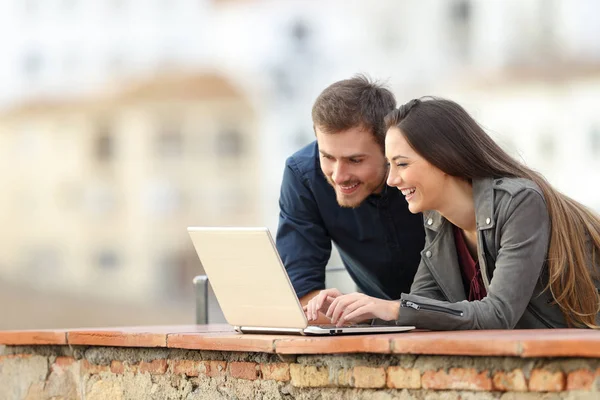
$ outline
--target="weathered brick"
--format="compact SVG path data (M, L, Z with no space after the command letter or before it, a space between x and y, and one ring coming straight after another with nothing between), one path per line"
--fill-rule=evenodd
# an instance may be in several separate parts
M257 363L251 362L229 362L229 375L236 378L251 380L256 380L258 377L258 367Z
M4 359L26 359L32 357L32 354L11 354L7 355L4 355L0 356L0 362Z
M227 365L227 361L219 361L212 360L208 361L200 361L200 372L209 377L217 377L226 375Z
M110 366L110 371L115 374L123 374L125 369L123 362L116 360L112 360Z
M527 391L528 389L527 382L523 371L519 369L514 370L509 372L503 371L498 371L494 373L493 380L493 384L494 390L501 391Z
M329 372L327 367L318 367L310 365L290 364L290 373L292 385L296 387L325 387L329 386Z
M343 368L339 369L338 369L334 379L333 380L334 386L343 387L351 387L353 383L353 369Z
M189 377L195 377L199 376L199 370L200 364L198 361L190 360L170 360L171 367L172 369L172 373L177 375L184 374Z
M75 359L72 357L58 356L55 360L51 367L52 371L55 372L64 370L64 369L69 367L75 363Z
M564 390L565 386L565 374L561 371L554 372L546 370L540 369L534 369L531 373L529 384L529 391L550 392L555 392Z
M488 371L484 371L479 374L474 368L451 368L447 373L443 370L435 371L428 371L424 372L421 378L421 384L424 389L456 389L478 391L490 391L492 387L492 382Z
M75 363L75 359L72 357L62 356L58 356L55 360L54 364L63 368L68 367Z
M559 395L554 396L546 393L530 392L503 392L499 399L502 400L558 400L561 398L557 396ZM568 398L568 400L588 400L577 397L572 399ZM478 400L480 399L474 398L467 398L470 400ZM456 400L463 400L463 398L459 398Z
M133 373L137 373L137 365L132 365L126 362L121 361L117 360L112 360L110 366L110 371L115 374L123 374L127 372Z
M290 381L290 373L289 364L285 363L273 363L265 364L260 364L260 368L262 375L262 379L266 380L285 381Z
M592 371L584 369L579 369L569 373L567 377L566 388L568 390L589 390L593 388L596 375L597 374Z
M84 359L80 362L80 370L82 374L98 374L102 372L108 372L109 370L109 366L107 365L103 365L91 364L88 360Z
M149 362L143 361L139 363L138 369L140 373L149 373L152 375L164 374L167 369L167 359L157 359Z
M387 368L387 386L390 388L421 389L421 375L419 369L409 368L405 368L394 366Z
M354 387L361 388L381 388L385 386L386 382L386 373L384 367L375 367L357 366L353 368Z

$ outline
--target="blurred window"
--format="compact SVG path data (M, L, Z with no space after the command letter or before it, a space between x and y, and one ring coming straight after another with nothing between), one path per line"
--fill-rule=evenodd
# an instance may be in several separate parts
M147 188L144 201L146 208L151 215L160 216L171 215L182 209L184 205L184 196L181 189L169 182L162 182L158 181L150 184Z
M42 277L54 274L60 269L62 262L59 251L57 249L49 247L40 247L30 250L26 255L26 265L28 272L35 276L42 276Z
M471 5L469 0L457 0L452 3L451 10L451 17L453 22L457 24L465 24L469 23L471 15Z
M180 127L172 122L170 123L163 123L159 129L156 141L156 153L159 157L172 159L181 158L183 153L183 136Z
M84 208L93 215L100 216L105 216L116 210L117 203L117 199L115 190L107 186L100 184L94 184L87 187L84 193Z
M198 266L199 262L197 257L190 257L184 252L174 250L172 251L166 251L156 257L157 283L157 292L163 296L173 300L179 300L189 298L193 295L193 285L191 285L193 278L198 272Z
M307 51L310 44L310 29L306 22L302 20L297 20L292 23L290 30L290 35L292 43L294 47L295 52L300 53Z
M43 67L43 60L41 55L36 51L32 51L24 56L23 61L22 67L23 75L28 79L33 79L37 78L41 74Z
M454 48L458 57L463 60L469 58L470 38L470 29L472 13L472 6L469 0L455 0L450 7L451 33L450 31L451 44Z
M98 124L96 134L94 149L96 160L100 162L106 162L110 161L114 158L115 152L114 136L111 128L109 124L105 121Z
M121 263L120 259L116 251L112 249L102 249L96 253L95 258L95 265L99 268L105 270L112 270L116 269L120 267Z
M217 136L217 155L225 157L241 157L245 151L244 147L243 138L242 134L238 130L232 129L221 131L221 133Z

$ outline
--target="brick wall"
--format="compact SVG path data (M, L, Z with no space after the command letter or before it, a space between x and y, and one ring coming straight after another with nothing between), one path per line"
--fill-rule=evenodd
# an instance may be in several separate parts
M285 399L412 399L432 398L457 399L546 399L551 398L600 399L600 359L526 359L507 357L400 356L367 354L341 355L278 356L274 354L135 348L44 346L29 347L7 346L0 357L0 400L67 399Z

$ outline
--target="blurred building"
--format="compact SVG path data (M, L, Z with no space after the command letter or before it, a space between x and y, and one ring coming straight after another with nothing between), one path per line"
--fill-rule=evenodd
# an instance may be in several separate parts
M210 26L210 16L208 10L211 2L207 0L112 0L104 1L82 0L5 0L0 3L0 50L5 61L0 64L0 79L3 89L0 95L0 102L4 103L36 97L58 96L65 97L93 92L104 87L113 80L136 79L143 75L174 66L197 65L211 49L203 45L208 41L207 33Z
M115 95L62 102L53 101L24 104L0 115L0 184L3 188L0 204L0 239L4 244L0 257L1 279L28 283L42 287L128 299L176 298L190 294L192 277L201 271L198 260L187 236L186 227L190 225L256 225L259 206L258 137L255 112L240 92L221 76L208 73L194 76L158 77L152 81L134 85Z
M0 2L0 108L0 182L4 191L0 199L0 238L4 245L0 255L0 282L20 282L74 292L138 300L172 298L191 290L191 276L201 271L184 228L190 225L262 225L277 229L279 186L285 159L296 149L314 139L310 114L313 99L330 83L361 72L388 83L401 103L426 94L457 99L508 148L570 195L600 210L600 193L589 184L598 165L599 123L594 108L600 101L597 66L600 62L600 2L593 0L324 0L8 0Z
M600 63L556 63L545 68L535 67L524 67L505 69L497 74L490 74L455 83L444 89L448 96L466 107L496 140L511 154L546 176L554 186L569 196L600 212L600 189L592 183L597 182L600 168L600 114L597 109L600 102Z
M260 158L262 209L265 225L275 228L278 190L283 162L290 153L313 138L309 115L312 101L326 85L360 71L389 82L401 102L425 94L437 94L449 82L510 67L535 65L542 69L557 62L600 60L600 26L595 19L600 13L600 3L594 0L531 0L525 1L485 0L380 0L376 2L357 0L308 1L302 0L172 0L166 1L116 0L101 2L86 0L26 0L0 2L0 49L4 62L0 64L0 104L51 96L64 98L89 94L161 71L174 71L209 68L217 70L242 89L256 108L261 140L261 153L269 156Z

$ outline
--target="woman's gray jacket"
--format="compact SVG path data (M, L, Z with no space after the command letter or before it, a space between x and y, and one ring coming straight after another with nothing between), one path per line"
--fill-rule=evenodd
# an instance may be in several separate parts
M546 264L550 232L550 222L545 200L539 187L531 181L518 178L488 179L473 180L473 195L475 203L479 264L487 295L483 300L468 302L466 298L455 246L452 224L438 213L433 211L424 213L426 241L421 260L410 294L402 294L400 310L396 325L413 325L419 328L437 330L535 328L558 328L567 326L559 307L555 304L549 290L545 290L548 280Z

